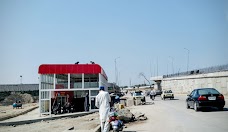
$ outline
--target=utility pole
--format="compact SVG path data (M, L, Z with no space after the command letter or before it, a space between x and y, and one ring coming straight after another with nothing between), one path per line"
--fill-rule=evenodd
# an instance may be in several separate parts
M118 57L114 59L115 65L115 82L117 86L117 78L118 74L117 76L118 73L116 64L116 60L120 58L121 57Z
M20 75L20 81L22 85L22 75Z
M130 88L131 86L131 77L130 79Z
M151 61L150 64L150 76L152 76L151 65Z
M122 85L121 84L120 75L120 71L117 78L118 86Z
M157 78L158 76L158 56L157 58Z
M174 69L173 62L174 58L170 56L169 56L172 60L172 69L174 75Z
M189 62L189 56L190 50L186 48L183 49L187 50L187 72L188 74Z

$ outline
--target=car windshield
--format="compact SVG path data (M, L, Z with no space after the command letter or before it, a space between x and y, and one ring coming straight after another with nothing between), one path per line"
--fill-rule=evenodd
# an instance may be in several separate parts
M212 94L220 94L217 90L213 89L201 89L199 90L198 91L199 95Z
M170 90L166 90L168 91L164 91L164 93L172 93L172 91Z

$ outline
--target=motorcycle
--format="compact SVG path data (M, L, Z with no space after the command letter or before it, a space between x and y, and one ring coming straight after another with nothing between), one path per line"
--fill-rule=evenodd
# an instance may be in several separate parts
M123 126L124 126L122 121L118 119L118 113L115 111L111 111L109 115L109 118L110 126L113 131L114 132L118 132L123 130Z
M53 114L56 114L54 115L59 114L62 112L62 108L60 103L58 103L53 109Z

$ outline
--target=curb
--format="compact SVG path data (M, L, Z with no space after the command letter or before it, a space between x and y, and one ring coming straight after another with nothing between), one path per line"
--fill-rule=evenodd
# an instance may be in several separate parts
M39 107L37 106L35 107L34 107L19 113L11 115L8 115L4 117L0 118L0 121L2 121L12 118L16 117L20 115L22 115L31 111Z
M4 122L0 123L0 126L5 126L20 125L29 124L38 122L43 121L54 120L63 118L70 117L70 118L75 117L83 116L94 113L97 111L92 111L94 112L79 113L72 114L68 115L59 116L55 117L48 117L39 119L29 120L20 121L10 122Z

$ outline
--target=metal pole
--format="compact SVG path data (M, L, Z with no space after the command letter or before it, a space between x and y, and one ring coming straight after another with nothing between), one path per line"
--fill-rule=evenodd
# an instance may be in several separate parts
M172 69L174 75L174 69L173 62L174 58L170 56L169 56L172 60Z
M116 60L121 57L117 57L117 59L116 57L114 61L115 63L115 84L117 84L117 71Z
M190 53L189 49L185 48L183 49L187 50L187 71L188 73L189 63L189 51Z
M115 85L117 80L116 75L116 59L114 60L115 64Z
M173 75L174 73L174 69L173 62L173 58L172 61L172 65Z
M20 75L20 81L22 85L22 75Z
M158 76L158 56L157 58L157 78Z
M152 77L151 65L151 61L150 64L150 76Z

